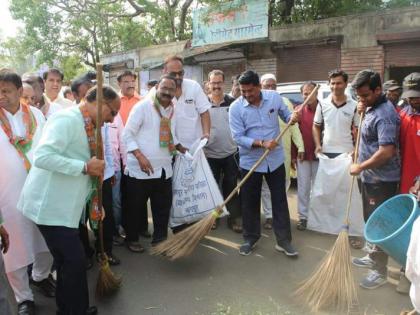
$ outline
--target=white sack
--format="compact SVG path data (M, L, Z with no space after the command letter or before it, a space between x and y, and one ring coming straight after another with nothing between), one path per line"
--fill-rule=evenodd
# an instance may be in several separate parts
M342 229L345 219L346 206L351 183L351 177L349 172L352 161L351 157L348 153L343 153L332 160L322 153L318 155L319 161L319 165L313 188L311 194L308 218L308 229L329 234L338 234ZM357 186L357 182L355 182L353 190L350 213L350 220L349 235L356 236L363 236L364 223L362 205L361 195Z
M223 198L203 151L203 147L207 144L207 139L196 141L186 153L177 155L174 166L174 173L172 180L173 197L169 223L169 227L174 227L182 224L195 222L205 217L219 205L223 204ZM227 215L226 207L224 207L222 216Z

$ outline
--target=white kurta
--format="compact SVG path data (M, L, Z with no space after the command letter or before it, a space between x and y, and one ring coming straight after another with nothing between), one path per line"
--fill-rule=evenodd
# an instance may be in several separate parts
M5 227L9 233L10 237L10 247L7 253L3 254L6 272L11 272L26 266L34 262L35 255L39 253L48 251L45 241L37 227L34 223L22 215L22 213L16 208L27 174L23 161L13 145L11 145L3 129L0 126L0 150L1 154L0 173L0 207L3 217ZM21 136L25 136L26 130L23 120L23 112L20 110L13 115L6 111L4 111L13 131L14 135ZM32 148L27 155L28 159L32 162L33 151L40 139L45 120L42 112L31 106L31 109L37 121L37 128L33 138Z

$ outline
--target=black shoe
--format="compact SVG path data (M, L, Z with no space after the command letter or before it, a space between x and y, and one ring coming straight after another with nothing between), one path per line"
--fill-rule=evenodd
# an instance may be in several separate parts
M42 292L44 296L49 297L55 297L56 290L55 281L51 278L49 277L40 281L35 281L31 279L29 283L36 287Z
M86 314L87 315L96 315L98 312L98 310L96 306L91 306L87 309Z
M245 242L245 243L240 246L239 250L239 254L245 256L247 256L251 254L253 249L255 248L256 243Z
M289 241L280 241L282 242L278 242L278 243L275 247L275 249L281 252L290 257L297 257L298 255L298 253Z
M120 265L121 261L120 259L111 253L112 254L106 254L108 261L109 265L116 266L116 265ZM99 264L101 261L101 254L99 253L96 255L96 259Z
M306 230L307 226L307 220L305 219L300 219L298 223L297 224L297 228L299 231L303 231Z
M155 247L156 246L160 243L166 240L168 238L164 237L166 238L154 239L152 239L151 244L152 247Z
M35 313L35 305L33 301L26 300L28 301L24 301L18 304L18 315L34 315Z
M152 236L150 232L146 230L147 231L143 231L139 233L139 235L145 238L151 238Z

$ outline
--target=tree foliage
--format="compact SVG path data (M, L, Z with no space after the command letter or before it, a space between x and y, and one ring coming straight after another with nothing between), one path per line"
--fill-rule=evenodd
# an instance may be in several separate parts
M208 5L216 8L228 0L37 0L11 0L10 10L14 18L22 21L25 27L16 38L6 41L0 54L0 58L14 64L23 63L24 56L35 56L37 64L57 65L66 68L71 75L71 69L84 69L84 65L95 66L101 55L157 44L191 38L192 21L191 10L193 6ZM330 17L357 13L380 8L393 8L402 6L419 4L420 0L270 0L269 25L279 25L297 22L306 22Z
M374 10L407 6L420 4L420 0L337 0L333 1L329 0L270 0L270 10L269 14L270 20L270 25L278 25L302 22L307 22L326 18L360 13Z
M52 64L54 60L59 60L70 54L76 54L86 65L94 66L99 59L100 55L119 51L188 38L191 34L191 25L190 8L193 0L157 0L153 1L141 0L11 0L10 10L14 18L23 21L25 27L23 31L25 47L29 47L33 51L39 51L38 63Z

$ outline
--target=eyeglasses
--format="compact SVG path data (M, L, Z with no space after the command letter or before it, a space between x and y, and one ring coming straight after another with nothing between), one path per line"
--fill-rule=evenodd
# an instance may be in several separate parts
M182 77L184 74L185 73L184 70L182 70L178 72L169 72L169 75L173 77L178 77L176 76Z

